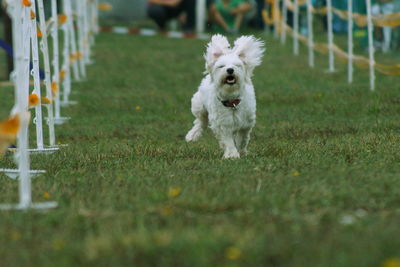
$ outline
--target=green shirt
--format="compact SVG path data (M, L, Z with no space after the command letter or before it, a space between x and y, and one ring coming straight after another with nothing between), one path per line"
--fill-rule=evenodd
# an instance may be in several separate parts
M225 2L224 4L223 0L217 0L215 4L217 9L220 13L221 15L224 19L229 28L233 28L235 21L235 15L230 14L230 10L234 9L241 5L241 4L245 3L245 0L230 0L225 6Z

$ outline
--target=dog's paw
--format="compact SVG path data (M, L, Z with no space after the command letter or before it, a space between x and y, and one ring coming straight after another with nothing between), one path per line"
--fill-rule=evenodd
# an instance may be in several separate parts
M234 150L230 151L225 151L223 158L225 159L229 159L240 158L240 155L238 151Z
M187 134L185 138L186 141L189 142L193 142L198 141L202 134L202 131L197 129L191 129Z

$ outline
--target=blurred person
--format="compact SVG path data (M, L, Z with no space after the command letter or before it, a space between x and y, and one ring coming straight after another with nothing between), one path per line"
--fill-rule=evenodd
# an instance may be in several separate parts
M374 46L379 49L382 49L383 52L387 52L390 50L390 46L392 33L392 28L390 27L375 27L374 32L376 36ZM393 1L391 0L379 0L374 4L373 4L371 12L373 16L383 14L390 14L394 12L394 10L395 6Z
M392 43L392 48L400 50L400 27L396 27L392 29L393 31L392 36L393 34ZM400 1L396 0L398 1L394 1L394 8L393 12L400 12Z
M173 19L178 19L182 22L184 31L187 33L193 33L195 25L195 14L196 0L148 0L147 15L155 21L161 31L167 31L167 22ZM183 20L181 15L185 12L186 16Z
M242 24L245 14L252 10L252 6L245 0L207 0L209 18L215 25L215 30L221 32L229 33L234 34L238 33Z
M255 6L254 10L253 10L255 14L254 15L251 19L250 17L249 25L253 28L257 29L258 30L264 30L265 27L262 15L262 12L265 8L265 0L253 0L254 2L254 6Z

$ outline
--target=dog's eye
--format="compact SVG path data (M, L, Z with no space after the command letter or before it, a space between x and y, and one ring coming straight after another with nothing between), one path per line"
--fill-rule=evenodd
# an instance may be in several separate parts
M224 65L220 65L222 66L218 66L217 68L224 68L226 66Z

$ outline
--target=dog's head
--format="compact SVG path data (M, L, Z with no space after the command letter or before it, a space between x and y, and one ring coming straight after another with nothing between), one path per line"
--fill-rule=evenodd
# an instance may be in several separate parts
M226 89L230 91L238 89L245 83L250 81L254 68L261 64L262 56L264 52L264 43L252 36L243 36L237 39L234 43L234 47L230 49L230 45L226 37L218 34L213 36L207 47L207 51L204 56L206 61L206 73L210 74L213 81L218 87Z

